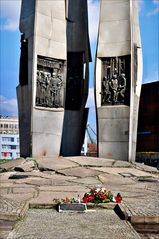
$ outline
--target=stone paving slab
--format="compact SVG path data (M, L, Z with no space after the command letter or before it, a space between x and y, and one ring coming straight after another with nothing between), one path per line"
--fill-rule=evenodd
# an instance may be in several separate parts
M106 239L110 238L127 239L139 239L140 237L135 231L129 223L120 220L118 216L111 210L98 210L94 212L82 213L59 213L53 210L29 210L27 218L17 226L9 236L8 239L24 238L27 239L38 239L42 238L53 239L74 239L72 238L81 239L98 239L102 238Z
M74 162L70 162L72 161L65 159L67 158L59 157L55 157L53 158L41 158L36 160L37 164L38 164L38 168L43 171L49 170L56 171L61 169L77 167L78 165L78 164Z
M0 184L1 186L2 182L8 180L11 175L14 175L14 172L3 172L5 173L0 173Z
M14 201L15 200L19 202L20 203L25 203L32 199L33 197L34 199L34 194L32 193L24 193L22 194L7 194L3 195L4 197L10 200L14 199L12 200Z
M112 167L133 167L131 163L124 161L116 160L113 165Z
M47 185L45 186L49 185L52 185L52 181L53 180L49 179L34 177L27 177L29 178L15 179L17 185L18 184L26 184L34 186Z
M67 181L73 182L79 184L83 184L91 186L90 185L96 186L101 185L101 182L98 178L98 176L95 176L91 177L86 177L82 178L70 179Z
M3 163L4 164L0 164L0 171L4 171L13 170L13 168L17 166L23 162L25 162L25 159L21 158L23 159L18 159Z
M37 191L33 188L29 187L24 188L22 187L16 187L16 185L14 185L11 187L0 188L1 192L2 195L11 194L27 194L27 193L31 194L35 194L36 192Z
M133 162L133 166L137 168L146 172L152 173L156 173L159 174L159 170L157 168L142 164L142 163Z
M46 171L42 172L38 170L34 170L30 172L12 172L11 176L12 175L22 175L27 177L25 178L30 177L37 177L49 179L52 178L53 175L55 175L55 172L50 171L49 173L44 172Z
M27 204L23 202L22 203L17 200L9 199L5 197L2 197L1 195L0 200L0 219L3 220L15 220L24 215L22 214L25 214L25 210L29 209L28 208Z
M31 188L31 186L27 184L23 183L25 184L21 183L17 184L15 181L13 182L8 183L8 181L3 181L0 186L0 191L2 189L3 191L3 188L13 188L11 187L16 188L14 187L19 188L29 188L27 189Z
M4 220L0 220L0 239L7 239L7 235L8 236L10 231L14 228L15 222L16 221Z
M132 176L137 177L142 177L147 176L152 177L152 174L147 172L142 171L138 169L132 168L110 168L104 167L100 168L96 167L93 167L92 169L107 173L109 174L118 175L120 174L122 176L123 174L123 177L134 177ZM153 177L158 177L158 175L153 175Z
M70 184L69 180L76 179L76 177L71 177L58 174L52 173L54 174L46 174L42 172L37 173L37 175L28 173L20 173L22 172L18 173L12 174L12 176L16 175L16 179L13 180L9 179L8 182L12 181L11 182L17 185L20 184L26 185L39 186L58 185L62 184L63 185L68 185ZM24 175L24 180L23 178Z
M77 191L73 192L75 191L69 192L71 191L60 192L56 192L48 191L50 192L44 191L40 191L38 197L35 198L30 200L29 202L31 206L33 204L38 206L39 205L43 204L43 205L47 204L51 204L51 205L53 204L53 200L56 199L66 199L66 197L70 198L74 198L77 199L78 195L83 196L85 191L82 191L78 190L80 191Z
M14 167L15 172L16 171L25 172L30 172L37 167L36 166L36 165L34 161L32 160L25 160L25 161L21 163L17 166Z
M66 185L62 186L64 185L59 185L57 186L53 186L43 187L45 186L39 187L40 192L41 191L46 191L51 192L49 191L56 192L80 192L80 191L82 192L88 190L87 187L83 186L75 185L68 185L70 186Z
M115 185L119 187L119 186L124 185L132 185L137 183L133 180L134 179L127 177L129 178L125 178L120 175L116 173L117 174L101 173L102 174L98 175L98 177L101 183L106 185L108 184L112 186Z
M127 199L127 201L125 203L125 207L128 208L129 211L131 215L138 216L159 216L159 206L158 199L156 199L156 195L152 195L151 197L151 201L150 198L148 196L143 199L144 198L139 198L136 200L135 200L132 198ZM157 196L159 196L158 194Z
M113 163L115 163L115 160L109 159L98 158L92 157L84 157L81 156L77 157L67 157L67 160L69 160L77 163L82 166L87 166L102 167L112 167Z
M59 170L57 172L64 175L69 176L73 176L81 178L95 176L99 175L100 173L99 171L91 169L92 168L87 169L89 168L80 167L76 167L76 168L67 169Z

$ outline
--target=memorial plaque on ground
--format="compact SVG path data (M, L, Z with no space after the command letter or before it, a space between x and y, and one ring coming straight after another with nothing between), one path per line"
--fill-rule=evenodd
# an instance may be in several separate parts
M61 212L85 212L87 211L87 207L86 204L82 203L73 203L69 204L63 203L65 204L60 204L58 208L58 211Z

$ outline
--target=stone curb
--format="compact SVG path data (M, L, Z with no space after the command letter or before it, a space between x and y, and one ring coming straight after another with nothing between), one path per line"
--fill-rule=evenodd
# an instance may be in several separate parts
M21 218L24 218L27 213L29 209L29 203L25 203L21 209L20 212L16 213L2 213L1 211L0 216L0 220L4 220L15 221Z
M126 220L131 222L129 223L136 224L159 224L159 215L152 216L142 215L143 216L138 215L136 216L131 214L127 207L128 206L126 206L122 204L119 205L118 203L119 210L120 210L119 214L120 212L124 215L125 219Z
M159 216L131 216L130 218L130 222L133 224L159 224Z
M119 204L115 203L101 203L97 204L91 203L87 203L87 208L90 209L107 209L114 210L114 208ZM29 209L55 209L57 205L57 203L29 203Z
M147 172L152 174L156 174L159 175L159 170L157 168L142 164L143 163L132 162L133 167L142 171Z
M0 213L0 220L7 220L12 221L16 221L18 217L17 213L13 214L14 213L10 214L4 213Z

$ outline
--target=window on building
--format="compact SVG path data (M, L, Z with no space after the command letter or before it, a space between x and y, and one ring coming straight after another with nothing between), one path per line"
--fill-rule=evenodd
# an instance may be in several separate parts
M2 149L11 149L11 145L2 145Z
M14 137L2 137L2 141L5 142L14 142Z
M16 149L16 145L11 145L11 149Z

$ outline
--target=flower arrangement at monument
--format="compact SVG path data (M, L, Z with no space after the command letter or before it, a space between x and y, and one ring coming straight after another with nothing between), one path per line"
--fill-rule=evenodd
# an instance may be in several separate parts
M79 194L77 198L71 198L69 199L67 195L65 199L53 199L54 203L59 204L73 204L88 203L92 203L96 204L101 203L107 203L112 202L117 203L121 203L122 199L122 197L120 193L118 193L115 197L113 194L111 190L107 190L104 188L99 188L93 187L95 188L90 189L90 192L84 194L83 199Z
M122 200L122 198L119 192L115 198L113 194L111 191L112 190L107 190L104 188L92 188L89 193L85 193L83 198L82 199L83 202L86 203L106 203L113 202L120 203Z

